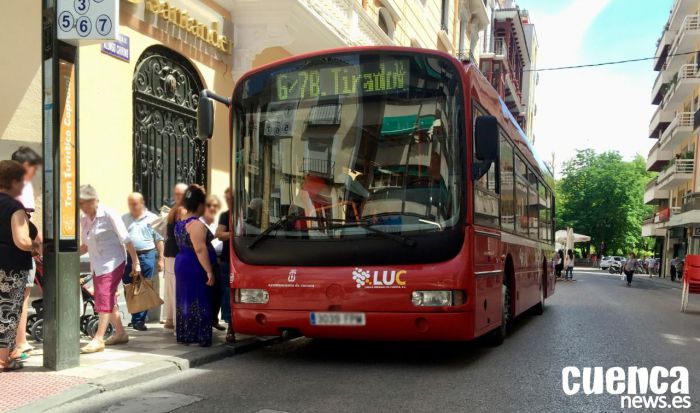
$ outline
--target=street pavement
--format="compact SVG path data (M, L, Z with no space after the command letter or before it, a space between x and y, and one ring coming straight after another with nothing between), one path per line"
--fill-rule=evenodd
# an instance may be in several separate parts
M525 315L516 321L506 342L501 347L490 347L483 343L391 343L318 341L300 338L208 364L160 380L102 394L85 401L65 405L56 412L170 412L379 412L408 411L457 412L602 412L620 411L620 396L601 394L567 396L562 389L562 369L567 366L584 367L661 367L685 366L689 371L689 392L692 406L682 411L700 411L700 296L692 296L688 313L680 313L680 283L637 276L630 289L618 277L596 270L576 270L574 282L558 282L556 294L548 302L543 316Z

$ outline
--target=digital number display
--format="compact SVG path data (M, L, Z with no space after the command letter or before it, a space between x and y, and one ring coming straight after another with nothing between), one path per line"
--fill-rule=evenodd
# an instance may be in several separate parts
M274 76L274 85L276 90L273 94L273 100L281 101L320 98L329 97L367 95L402 91L407 90L410 83L409 75L410 69L409 59L399 59L383 58L380 63L371 66L361 64L332 67L322 67L315 69L287 71Z

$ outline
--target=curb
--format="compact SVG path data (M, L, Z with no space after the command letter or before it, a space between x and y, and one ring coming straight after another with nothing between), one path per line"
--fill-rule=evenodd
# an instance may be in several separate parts
M20 407L10 412L17 413L29 413L44 412L56 407L103 393L146 382L169 375L174 374L209 363L283 341L280 337L252 337L233 344L223 344L212 347L193 350L179 357L170 357L147 363L141 366L107 377L96 379L80 385L73 387L62 392Z
M653 278L654 279L646 277L648 278L640 278L641 280L645 280L656 285L663 286L680 290L682 290L683 286L683 282L673 282L669 280L662 278L655 277Z

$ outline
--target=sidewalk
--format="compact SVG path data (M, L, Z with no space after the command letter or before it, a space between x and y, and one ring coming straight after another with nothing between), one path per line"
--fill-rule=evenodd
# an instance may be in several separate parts
M186 346L176 343L172 330L165 330L161 324L148 324L149 330L144 332L127 329L130 335L129 344L109 347L103 352L80 356L80 366L56 372L43 368L42 351L40 343L33 343L36 349L25 363L25 368L18 372L8 373L0 373L0 386L3 390L0 400L0 412L10 411L23 412L42 412L59 405L107 391L135 384L178 372L227 357L274 342L278 338L261 338L246 336L238 336L235 344L225 343L225 332L214 331L214 341L212 347L204 348L193 345ZM81 346L89 340L82 336Z
M640 279L649 281L657 285L662 286L669 288L673 288L681 290L683 288L683 284L682 280L678 281L671 281L669 277L664 278L660 278L657 276L650 277L649 275L645 274L634 274L635 279Z

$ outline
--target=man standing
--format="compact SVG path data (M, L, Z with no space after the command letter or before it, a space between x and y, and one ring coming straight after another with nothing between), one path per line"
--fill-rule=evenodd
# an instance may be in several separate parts
M231 234L229 222L233 204L231 189L227 188L225 192L225 199L228 210L220 214L218 226L215 234L218 239L223 242L222 251L220 257L220 272L217 277L216 285L221 298L221 309L222 319L228 323L228 329L226 339L229 343L235 341L232 325L232 320L230 298L230 240Z
M141 275L146 279L152 279L157 264L157 271L162 271L164 267L163 252L163 238L152 228L151 223L159 217L146 209L144 199L140 193L134 192L128 196L128 204L129 212L121 217L126 227L137 254L141 270ZM132 314L131 323L132 328L142 331L146 331L147 311ZM127 256L127 262L122 280L125 285L132 282L131 274L132 266L131 258Z
M184 194L188 187L186 183L177 183L173 189L173 199L174 203L170 212L167 218L167 235L165 240L164 253L165 260L164 281L165 286L164 291L164 311L165 315L161 317L165 320L164 327L167 329L174 329L176 301L174 262L178 251L174 233L174 229L175 223L183 217L186 212L182 206L182 202Z
M670 263L670 273L671 281L676 281L677 275L677 266L679 261L677 256L674 255Z
M34 190L31 181L43 163L42 157L29 147L21 146L12 154L11 159L23 165L25 172L24 179L25 183L22 193L18 199L23 205L26 211L30 216L34 212L36 207ZM34 283L36 272L36 263L32 262L33 267L29 274L29 278L25 287L22 310L17 330L16 343L16 347L12 357L17 358L21 357L23 353L27 353L34 349L26 340L26 331L28 312L28 304L32 287ZM42 240L42 234L40 232L36 239L40 246ZM39 255L41 251L34 252Z

